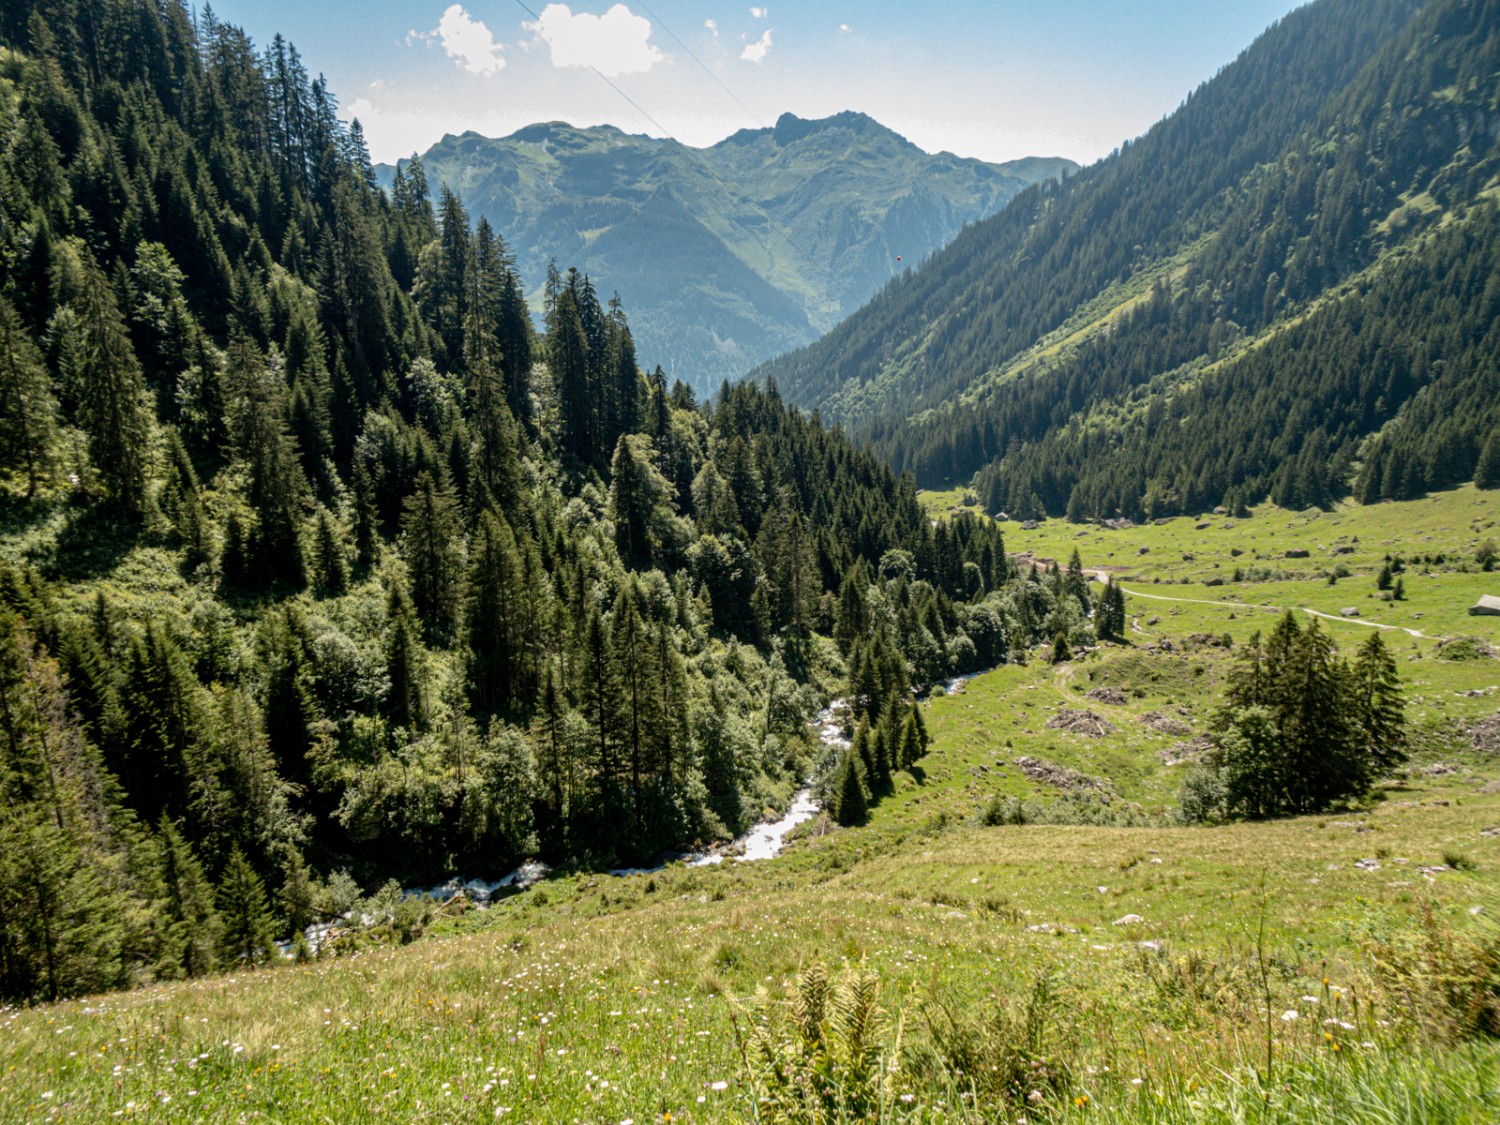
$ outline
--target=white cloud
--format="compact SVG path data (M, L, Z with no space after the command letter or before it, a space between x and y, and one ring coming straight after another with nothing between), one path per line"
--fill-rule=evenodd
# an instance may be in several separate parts
M716 21L712 18L704 20L704 26L713 36L716 40L718 37L718 26Z
M772 45L772 29L768 28L759 40L745 46L740 57L743 60L759 64L770 52Z
M847 23L841 23L839 29L842 32L846 33L852 31L851 26Z
M648 71L664 57L649 41L652 30L650 21L634 14L623 4L616 4L600 16L582 12L574 14L566 4L552 3L543 8L537 22L522 24L549 45L552 64L556 67L580 66L593 67L609 77Z
M487 26L481 21L474 20L460 4L453 4L446 9L433 33L423 36L409 32L408 43L420 38L429 41L435 36L441 43L445 52L467 71L477 74L493 75L505 67L506 62L502 54L504 47L496 42Z
M768 9L764 7L751 7L749 11L752 17L756 19L765 19L768 13Z

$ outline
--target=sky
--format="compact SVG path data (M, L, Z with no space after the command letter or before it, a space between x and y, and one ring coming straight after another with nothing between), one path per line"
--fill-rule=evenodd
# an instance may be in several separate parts
M766 0L765 6L710 0L579 0L571 3L503 0L213 0L216 18L242 27L263 48L278 31L298 48L310 72L325 74L346 118L359 118L375 161L390 162L468 129L496 138L538 121L603 124L707 147L739 129L771 126L784 111L812 119L847 110L865 112L926 150L996 161L1043 154L1091 163L1150 127L1302 0L964 0L920 4L912 0Z

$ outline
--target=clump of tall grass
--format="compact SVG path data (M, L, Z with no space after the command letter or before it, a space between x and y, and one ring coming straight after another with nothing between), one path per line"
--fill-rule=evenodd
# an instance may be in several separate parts
M1111 827L1153 827L1157 823L1137 805L1106 801L1088 793L1068 793L1052 800L1028 799L996 794L978 814L977 823L984 827L1012 825L1049 825Z
M1434 1040L1448 1044L1484 1038L1500 1038L1500 925L1479 917L1468 931L1455 931L1430 904L1423 908L1420 927L1372 948L1375 964L1388 990L1399 1000L1395 1008L1414 1028Z

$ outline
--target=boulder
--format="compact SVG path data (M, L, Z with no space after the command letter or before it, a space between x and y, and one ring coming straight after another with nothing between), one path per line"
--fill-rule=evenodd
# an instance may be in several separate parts
M1304 559L1310 557L1310 552L1305 549L1290 549L1285 552L1285 557L1289 559Z
M1489 595L1481 595L1477 601L1468 611L1471 616L1500 616L1500 597Z
M1357 608L1353 607L1346 607L1340 610L1340 615L1347 618L1353 618L1358 616L1359 612Z

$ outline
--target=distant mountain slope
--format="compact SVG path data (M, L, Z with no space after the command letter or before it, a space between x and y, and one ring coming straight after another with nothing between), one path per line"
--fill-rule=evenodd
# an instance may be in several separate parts
M869 436L891 462L930 483L977 478L986 502L1010 510L1084 516L1162 514L1275 495L1283 503L1316 503L1353 485L1367 499L1400 496L1470 478L1487 443L1500 440L1497 223L1494 212L1500 140L1500 3L1490 0L1319 0L1285 18L1143 138L1063 183L1031 189L991 220L971 227L914 274L893 280L870 304L813 346L762 367L787 397Z
M509 242L524 278L539 289L550 257L579 265L605 294L618 290L632 309L632 325L644 360L704 389L744 373L757 363L809 342L859 306L908 263L914 264L952 239L966 224L987 217L1030 184L1077 168L1071 161L1034 157L1002 165L923 151L863 114L848 112L813 122L784 114L773 129L744 130L703 151L606 127L578 128L562 123L536 124L497 141L472 133L446 137L422 156L429 182L457 190L473 214L485 216ZM388 185L395 168L381 165L376 174Z

